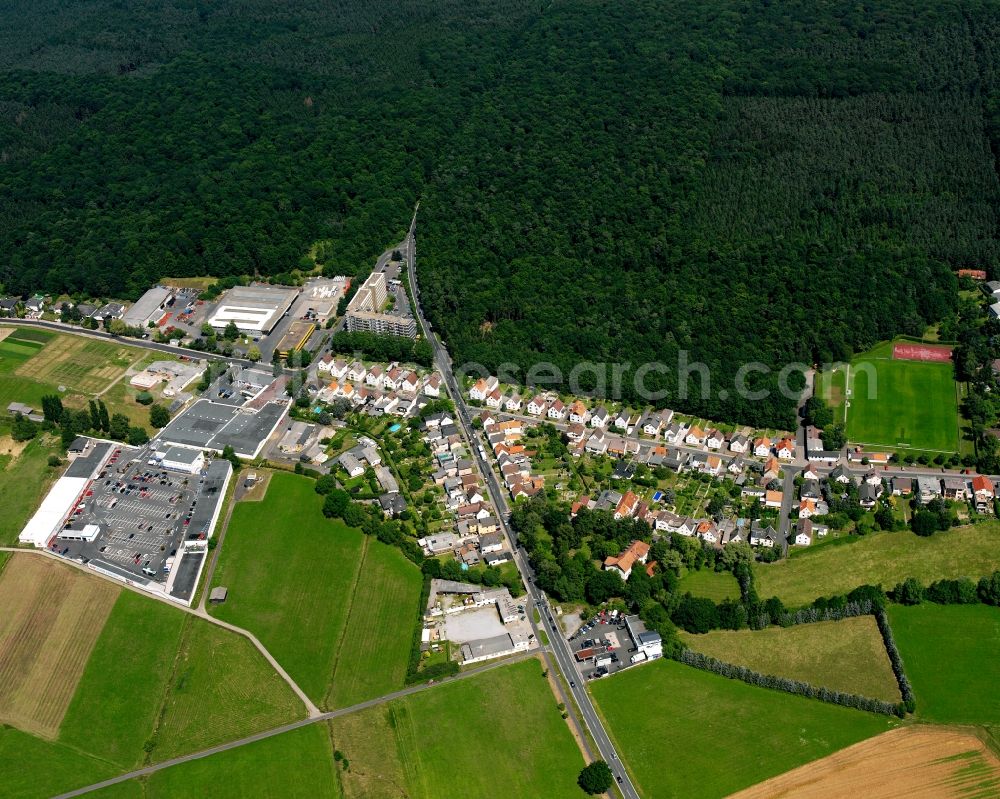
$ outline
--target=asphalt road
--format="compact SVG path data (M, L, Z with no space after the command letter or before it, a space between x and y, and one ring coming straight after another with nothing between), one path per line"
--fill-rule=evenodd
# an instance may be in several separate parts
M424 334L433 347L435 364L444 378L455 405L460 425L487 486L487 491L496 511L500 526L511 545L517 566L528 592L527 614L538 637L538 627L533 620L533 607L539 610L542 627L546 633L559 670L566 681L566 685L560 684L560 692L568 689L582 718L582 725L572 703L564 702L579 730L586 749L591 754L587 733L595 743L602 759L609 764L618 783L618 787L625 799L639 799L639 795L621 762L578 671L568 643L553 614L544 593L535 585L533 572L508 525L509 510L505 493L501 487L491 466L480 453L469 410L453 372L450 355L436 336L432 336L422 310L415 270L415 212L405 243L408 275L415 306L413 310Z

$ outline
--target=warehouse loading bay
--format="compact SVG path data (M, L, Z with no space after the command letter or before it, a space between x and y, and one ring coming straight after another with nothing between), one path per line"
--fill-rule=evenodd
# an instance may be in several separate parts
M162 467L155 457L155 445L138 448L101 444L100 450L110 450L105 463L49 547L59 555L77 560L125 581L143 586L158 582L160 590L181 601L189 602L200 572L217 507L222 500L230 465L224 460L212 460L198 473L188 473Z

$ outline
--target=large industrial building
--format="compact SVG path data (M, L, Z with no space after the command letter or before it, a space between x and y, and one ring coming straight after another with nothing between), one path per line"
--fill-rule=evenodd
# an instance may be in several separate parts
M359 289L348 305L347 314L347 330L351 332L362 331L413 338L416 336L416 322L413 316L383 312L388 297L386 279L383 272L373 272Z
M241 333L256 340L270 333L289 309L299 293L293 288L261 285L259 286L233 287L224 294L208 324L221 333L230 322L234 323Z
M167 309L171 304L175 295L175 290L162 286L157 286L146 291L140 299L122 315L122 320L127 326L135 328L146 328L151 323L157 326L168 313Z

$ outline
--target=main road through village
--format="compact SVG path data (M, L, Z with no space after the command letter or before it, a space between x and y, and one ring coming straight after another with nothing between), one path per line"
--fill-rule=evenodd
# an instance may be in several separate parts
M508 522L509 510L504 493L491 466L486 460L477 444L470 414L454 372L451 359L443 343L433 334L423 314L415 268L415 238L416 210L404 246L415 314L425 337L433 346L435 365L444 378L454 402L460 426L482 474L499 523L510 543L516 562L530 599L525 610L537 637L540 625L535 622L533 610L537 607L540 623L551 644L551 649L563 678L558 684L565 700L567 689L573 702L564 702L589 757L593 758L591 741L595 744L600 755L611 767L621 792L626 799L639 799L639 795L623 766L578 672L566 638L553 616L546 596L535 584L531 567ZM543 651L551 669L550 651Z

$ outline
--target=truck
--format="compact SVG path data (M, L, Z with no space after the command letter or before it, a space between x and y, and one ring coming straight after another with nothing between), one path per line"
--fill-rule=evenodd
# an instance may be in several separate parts
M637 652L631 656L630 660L632 664L640 663L646 660L647 656L645 652Z

